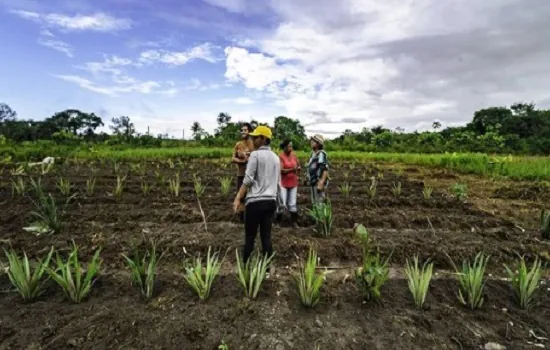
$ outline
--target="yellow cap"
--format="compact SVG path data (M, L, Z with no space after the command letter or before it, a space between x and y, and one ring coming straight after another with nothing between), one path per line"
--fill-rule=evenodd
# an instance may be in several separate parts
M254 137L263 136L266 138L271 139L272 137L272 132L270 128L266 126L260 125L257 127L256 127L254 131L249 134L249 136Z

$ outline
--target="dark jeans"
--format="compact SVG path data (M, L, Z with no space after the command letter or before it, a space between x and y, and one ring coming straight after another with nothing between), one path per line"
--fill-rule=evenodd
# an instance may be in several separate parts
M277 205L275 200L264 200L266 201L261 201L249 203L246 207L245 214L245 242L243 254L243 261L247 262L253 252L255 239L259 228L262 247L262 254L270 256L274 253L273 252L271 237L271 233L274 215L275 215Z
M240 189L243 184L244 178L244 176L237 176L236 186L237 185L236 193L238 193ZM239 212L238 215L241 222L241 223L244 222L244 212ZM243 199L245 198L241 199L241 203L243 203L244 205L245 199Z

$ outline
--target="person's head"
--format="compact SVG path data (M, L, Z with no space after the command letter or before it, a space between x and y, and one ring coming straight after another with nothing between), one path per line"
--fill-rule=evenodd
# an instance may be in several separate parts
M266 126L261 125L257 127L256 127L254 131L249 134L250 138L251 137L255 147L257 149L260 147L270 145L270 144L272 137L272 132L270 128Z
M252 132L252 127L250 123L244 123L242 124L241 125L240 132L242 140L243 139L247 139L249 136L250 132Z
M322 150L324 145L324 138L322 135L316 134L310 140L311 147L314 151L318 150Z
M286 154L290 154L292 152L293 148L292 141L285 139L280 145L281 150L283 150Z

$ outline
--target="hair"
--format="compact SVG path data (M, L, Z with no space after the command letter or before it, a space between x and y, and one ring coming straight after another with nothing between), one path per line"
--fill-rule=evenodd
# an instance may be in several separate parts
M265 145L267 146L271 144L271 139L269 138L265 138Z
M291 140L287 139L285 139L282 143L281 141L280 148L281 150L285 150L287 146L291 143Z
M248 132L252 132L254 130L251 124L249 123L242 123L241 125L241 129L244 126L246 126L248 130Z
M316 140L314 139L312 139L317 145L318 150L323 150L324 147L323 144L322 144Z

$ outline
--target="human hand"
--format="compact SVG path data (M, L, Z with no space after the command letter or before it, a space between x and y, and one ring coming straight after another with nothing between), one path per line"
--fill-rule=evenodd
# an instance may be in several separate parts
M239 198L237 197L236 197L233 203L233 207L234 213L238 213L241 205L241 202Z
M320 181L321 182L318 182L317 186L317 190L320 191L324 191L324 183Z

